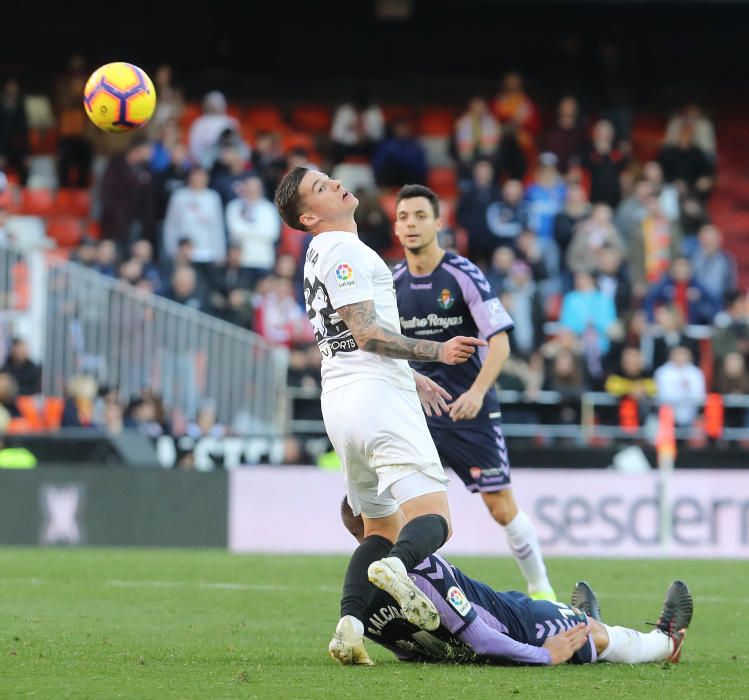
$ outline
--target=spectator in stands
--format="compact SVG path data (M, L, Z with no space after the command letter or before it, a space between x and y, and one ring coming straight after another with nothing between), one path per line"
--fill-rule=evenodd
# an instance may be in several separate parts
M682 254L690 258L693 257L699 245L698 235L701 228L710 223L710 217L707 210L706 205L699 197L690 193L686 193L681 199L680 216L678 224L679 228L682 233Z
M523 261L517 260L512 265L508 279L504 283L502 297L508 312L512 317L514 324L513 332L510 337L513 345L513 351L528 359L539 344L543 336L543 323L544 317L541 296L533 279L530 267Z
M192 240L187 237L182 237L178 240L176 252L172 258L164 256L160 263L160 275L163 282L170 281L174 272L178 267L185 266L191 267L194 253L194 246ZM168 292L168 285L162 287L162 293Z
M657 198L653 196L648 198L646 205L646 213L639 226L632 230L632 237L629 242L630 273L635 295L639 298L644 298L649 285L657 283L668 270L672 260L680 255L681 238L679 228L670 222L664 213Z
M249 274L250 289L254 288L258 280L272 269L276 255L275 248L280 235L281 221L275 206L264 195L262 181L255 173L246 173L244 177L237 181L236 188L240 198L231 201L226 208L226 221L230 242L241 246L241 265Z
M691 263L687 257L676 257L672 263L668 274L651 287L645 299L645 308L651 322L654 318L655 307L662 305L674 305L679 309L690 324L710 324L720 307L712 295L693 275Z
M143 264L138 260L131 258L122 262L119 266L118 275L117 274L118 279L133 286L137 285L143 278Z
M160 124L158 129L151 138L152 150L150 165L151 172L155 174L160 173L168 169L172 163L173 152L181 143L181 135L179 125L177 121L173 119L169 119L164 121Z
M258 293L254 327L258 333L273 343L290 347L297 342L308 339L309 323L307 316L295 298L293 282L288 278L272 275L263 279L258 286Z
M124 414L124 427L128 429L135 430L146 435L154 440L164 434L164 429L158 418L156 405L154 401L150 396L139 396L131 399L126 408Z
M61 427L90 428L96 427L93 422L94 410L94 401L97 395L98 388L96 380L90 375L72 375L67 381Z
M715 130L712 123L704 114L701 107L694 103L689 103L681 110L672 116L667 125L665 141L669 143L676 143L685 125L691 125L694 134L693 138L694 144L702 150L711 162L715 162L716 152Z
M518 259L524 262L530 267L532 278L536 283L541 283L546 281L549 276L540 242L537 233L532 229L526 227L517 238L515 244L515 253Z
M157 99L155 112L148 125L148 133L153 137L158 133L164 123L171 121L179 122L185 107L181 89L173 85L173 72L171 66L165 64L158 67L153 76Z
M553 236L559 250L561 260L566 262L567 251L575 233L576 227L590 216L591 208L585 189L579 183L570 183L567 188L565 199L564 208L555 215L553 225ZM570 281L566 288L572 286Z
M25 105L18 81L12 78L5 82L0 100L0 170L12 170L18 174L21 185L25 186L28 178L29 168L29 128Z
M606 204L613 208L617 206L621 198L621 174L627 164L627 158L623 152L615 148L614 143L615 133L613 124L607 120L600 120L593 127L592 145L585 159L585 165L589 171L591 184L590 199L593 204L600 203Z
M596 257L595 276L597 286L602 293L612 299L616 308L617 316L621 318L631 309L632 292L626 268L623 262L622 252L612 247L604 246L598 252Z
M559 403L554 408L555 422L567 425L579 424L581 419L580 399L585 387L581 359L568 349L561 349L552 359L546 372L543 390L557 392L561 395Z
M722 235L718 228L713 225L709 224L701 228L698 235L699 245L692 259L692 265L695 281L705 289L718 304L722 308L728 295L737 289L738 276L736 260L732 254L722 248Z
M643 344L646 349L646 361L649 357L648 366L654 369L666 363L672 350L677 347L687 347L695 358L695 362L699 363L699 345L697 340L686 335L685 328L686 323L683 312L677 306L661 306L655 310L655 324L643 338Z
M537 136L541 128L541 123L539 111L532 99L526 94L521 76L515 72L509 72L504 76L500 90L494 100L492 105L494 114L500 123L512 122L518 126L520 130L531 137Z
M588 342L593 346L588 349L592 352L597 351L601 359L607 353L610 345L610 339L609 335L616 321L616 310L612 300L597 289L592 274L582 271L575 274L574 290L565 294L563 298L560 320L560 325L574 332L583 342L586 347Z
M528 204L524 200L524 189L522 183L517 180L509 180L503 185L501 199L490 203L486 209L486 218L489 232L493 237L493 248L500 246L507 246L514 247L517 238L522 231L528 226L530 215Z
M649 182L652 188L652 194L657 200L661 210L670 223L678 222L681 216L680 205L680 195L678 189L673 185L666 182L664 178L663 169L658 161L649 161L643 168L642 174L644 179Z
M152 154L152 146L144 134L136 134L130 141L125 151L113 157L108 164L102 178L100 194L101 202L101 221L102 237L113 240L122 252L128 250L132 243L142 238L155 241L155 183L149 166Z
M749 299L745 293L735 292L729 294L726 303L726 310L718 314L715 319L716 331L712 341L712 348L716 363L722 363L723 359L731 352L740 352L749 362Z
M210 175L210 187L219 194L224 208L239 196L239 187L248 174L249 161L247 157L248 153L243 149L241 145L234 142L234 137L230 136L227 142L222 144L218 150L218 154ZM262 186L261 181L257 178Z
M413 134L411 122L405 118L398 117L392 121L391 134L376 149L372 162L377 184L383 187L400 187L406 184L425 184L428 169L425 148Z
M167 296L171 300L199 311L207 311L207 304L198 285L198 278L194 267L188 266L180 266L174 270L171 279L171 284Z
M11 340L6 360L0 372L11 375L15 380L18 386L18 394L22 396L33 395L41 393L41 368L39 364L33 362L30 358L28 345L25 340L17 337Z
M510 274L513 265L516 261L516 255L513 248L506 246L500 246L494 250L491 258L491 262L485 274L487 279L498 294L504 292L505 286Z
M98 242L97 247L96 262L93 267L97 271L101 274L110 277L117 277L118 259L119 257L117 248L113 241L107 239L103 239Z
M273 132L263 131L257 133L252 154L252 168L260 177L263 182L265 192L268 198L272 201L277 186L283 176L291 166L283 152L279 135Z
M159 225L163 227L163 221L165 217L169 199L176 190L186 185L191 167L186 145L180 142L175 142L166 153L168 160L164 168L154 173L155 207L155 218ZM162 251L157 250L160 259Z
M581 163L587 149L587 136L585 126L580 118L578 100L574 97L569 95L562 98L558 104L556 125L546 132L541 140L541 151L554 153L557 157L559 169L562 174L566 174L570 166L576 166Z
M86 267L92 268L96 265L97 253L97 244L95 240L89 237L85 237L80 240L79 245L71 252L70 261Z
M589 218L579 223L576 227L574 235L566 254L566 266L573 274L582 271L592 273L596 270L600 253L605 248L613 249L619 256L624 256L625 250L617 231L613 224L611 208L605 204L594 205Z
M195 166L190 170L187 186L176 190L170 198L164 223L163 248L166 256L173 256L176 251L177 243L181 238L188 237L193 241L192 263L204 267L225 257L226 253L226 238L224 226L224 214L219 195L208 187L208 173L203 167Z
M713 166L707 156L694 142L694 125L690 123L683 123L679 131L676 140L665 144L658 156L658 160L662 167L665 180L678 186L680 182L686 186L687 190L695 193L706 199L713 187Z
M188 423L186 435L196 440L205 437L211 437L220 438L225 436L227 431L225 427L217 421L216 404L212 401L205 401L199 408L194 421Z
M379 106L367 94L359 94L354 99L338 106L334 114L331 126L330 137L333 149L333 159L334 165L343 161L356 162L365 162L371 159L377 147L385 135L385 122L383 114Z
M725 356L716 373L715 382L715 391L721 394L749 395L749 373L747 373L746 362L745 356L738 352L730 352Z
M252 306L252 291L256 285L253 270L242 266L242 246L236 243L231 243L228 248L227 259L220 264L213 265L208 276L209 302L212 313L232 323L247 328L251 328L253 311Z
M648 210L648 199L653 196L653 185L643 178L635 182L632 193L620 202L615 211L614 223L619 234L623 240L624 244L628 246L630 241L636 236L635 232L640 228Z
M203 112L191 125L188 138L190 158L193 164L198 165L210 171L216 155L215 148L221 135L225 133L227 129L239 133L240 129L237 120L227 114L227 104L225 96L220 91L211 91L205 95L202 106Z
M104 405L103 424L94 426L104 431L107 435L114 436L121 434L126 427L124 417L124 411L122 406L119 402L111 401L107 401Z
M648 397L653 397L656 393L656 385L651 372L646 371L643 355L641 349L635 346L628 346L623 349L618 370L607 377L605 384L605 392L617 397L628 396L638 400Z
M89 185L93 153L91 140L87 132L93 128L82 106L82 97L87 77L87 73L84 59L79 54L71 57L66 72L58 81L56 100L59 138L58 143L58 186L63 187L74 187L83 188Z
M494 176L494 169L490 161L483 159L478 159L474 164L472 169L473 179L462 192L458 201L456 214L458 224L465 229L468 235L468 252L470 259L483 266L487 264L497 244L489 230L487 219L487 210L492 203L500 200L501 195Z
M392 247L394 240L392 234L392 225L379 199L379 192L375 189L357 189L355 195L359 201L355 214L359 239L382 256Z
M481 158L493 163L497 157L500 140L502 134L500 125L491 113L486 101L480 97L475 97L470 100L467 110L456 122L450 145L450 151L458 166L458 176L460 180L470 180L474 163Z
M548 272L551 277L557 277L560 268L559 253L554 237L554 221L557 214L562 210L566 197L566 186L557 169L557 157L551 153L541 153L538 159L538 165L534 182L526 189L526 196L530 209L530 226L538 234Z
M669 405L673 407L675 423L680 427L691 427L698 414L701 405L706 397L705 378L701 369L693 364L691 351L687 348L681 346L672 349L667 363L657 369L654 376L657 388L657 398L661 405Z
M131 247L131 258L141 263L142 277L149 281L153 292L157 294L161 294L163 289L163 281L160 270L154 262L154 253L152 243L144 238L133 243Z

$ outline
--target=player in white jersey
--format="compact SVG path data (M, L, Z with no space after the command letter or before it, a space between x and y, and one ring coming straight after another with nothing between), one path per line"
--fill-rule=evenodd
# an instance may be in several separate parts
M354 513L363 517L366 535L349 562L344 583L340 619L328 651L343 664L372 665L363 643L365 613L374 591L370 582L395 597L408 620L426 630L439 626L439 615L433 603L412 582L406 571L442 546L450 534L450 518L446 492L447 481L422 411L441 413L450 395L433 382L409 369L408 359L455 364L467 361L484 341L459 335L444 343L410 339L401 334L392 275L382 259L358 239L354 213L358 204L356 197L322 172L301 167L290 170L279 185L275 199L280 215L289 226L312 233L304 269L305 303L322 356L322 407L327 433L342 462L348 500Z

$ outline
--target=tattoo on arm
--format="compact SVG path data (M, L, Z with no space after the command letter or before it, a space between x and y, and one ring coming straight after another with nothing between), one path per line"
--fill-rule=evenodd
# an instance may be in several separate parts
M425 340L415 340L383 328L377 324L374 301L368 300L363 302L347 305L336 310L351 332L359 347L363 350L391 358L400 359L426 361L439 361L441 353L441 343Z

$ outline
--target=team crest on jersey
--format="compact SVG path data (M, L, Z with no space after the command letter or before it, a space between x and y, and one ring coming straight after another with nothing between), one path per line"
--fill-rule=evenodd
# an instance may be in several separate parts
M472 478L476 481L480 479L482 475L482 471L480 467L476 466L472 467L471 467L469 471Z
M451 308L455 302L455 299L449 289L443 289L438 298L437 301L439 305L442 309L447 310Z
M357 283L355 277L352 267L346 262L341 262L336 267L335 271L338 288L350 288L356 286Z
M458 586L452 586L448 591L447 596L448 600L461 616L465 616L471 609L471 605L464 593Z

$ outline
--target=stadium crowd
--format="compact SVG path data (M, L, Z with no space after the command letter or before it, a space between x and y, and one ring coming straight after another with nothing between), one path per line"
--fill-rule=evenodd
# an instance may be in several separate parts
M468 256L481 267L513 319L512 354L500 378L501 389L522 391L530 401L542 391L558 392L560 399L551 409L505 407L505 421L580 424L580 394L592 390L636 400L636 425L645 421L652 400L676 405L676 425L693 425L708 394L749 394L749 298L739 284L736 261L710 218L710 200L719 168L714 123L699 106L691 104L669 116L656 149L638 149L632 138L632 110L584 109L575 95L556 95L556 111L546 115L517 73L505 74L496 94L471 97L467 105L420 109L409 105L383 106L364 93L331 108L301 107L288 116L276 107L233 104L218 91L205 95L200 106L185 100L167 65L154 72L159 107L148 127L130 137L106 135L89 125L79 98L88 68L77 56L60 79L49 102L48 127L42 129L45 102L25 102L18 81L6 80L0 100L0 162L6 182L0 202L0 241L14 241L14 219L28 190L86 191L89 208L69 228L47 227L59 253L86 267L246 328L290 349L289 385L313 391L319 386L319 360L303 304L301 270L307 235L283 226L271 200L281 176L294 165L314 164L342 180L362 201L357 212L360 237L392 264L401 258L392 230L396 189L407 183L427 184L442 200L442 246ZM121 397L113 387L99 389L89 377L72 377L61 425L129 426L151 434L222 434L209 405L176 423L157 395ZM11 359L1 371L5 407L15 416L13 395L28 391L29 384ZM749 411L726 411L726 424L749 428ZM315 418L315 409L300 406L298 417ZM53 167L40 171L41 153Z

